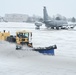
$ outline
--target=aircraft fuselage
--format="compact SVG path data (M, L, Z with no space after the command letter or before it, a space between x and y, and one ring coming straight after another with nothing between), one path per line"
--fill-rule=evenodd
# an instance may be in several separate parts
M65 24L68 24L67 21L59 20L53 20L51 21L46 21L44 22L46 27L48 28L49 27L61 27Z

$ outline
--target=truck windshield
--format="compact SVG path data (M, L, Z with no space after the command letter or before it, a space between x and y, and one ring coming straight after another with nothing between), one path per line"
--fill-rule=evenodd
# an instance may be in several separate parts
M16 35L20 38L28 38L29 37L28 33L20 33Z
M28 38L28 33L24 33L23 36L24 38Z

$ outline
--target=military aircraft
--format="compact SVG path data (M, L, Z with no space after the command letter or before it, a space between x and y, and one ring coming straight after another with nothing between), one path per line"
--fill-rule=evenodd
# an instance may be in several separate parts
M57 19L53 20L49 19L49 17L45 6L44 5L43 12L43 22L36 22L35 23L36 28L34 29L40 29L40 25L41 27L43 23L44 23L47 28L55 29L59 30L60 29L73 29L76 25L76 23L67 24L69 23L65 20L60 20L62 19L58 20L55 20Z
M68 24L68 22L63 20L50 20L45 6L44 5L43 13L43 17L44 21L43 22L47 28L49 28L54 29L54 28L58 30L61 29L65 29L74 28L76 25L76 24Z

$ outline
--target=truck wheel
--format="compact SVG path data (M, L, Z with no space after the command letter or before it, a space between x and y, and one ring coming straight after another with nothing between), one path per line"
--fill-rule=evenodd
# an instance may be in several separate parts
M30 47L32 47L32 43L30 43L26 44Z
M22 47L17 45L16 46L16 50L18 50L22 49Z
M16 44L16 50L18 50L18 46Z

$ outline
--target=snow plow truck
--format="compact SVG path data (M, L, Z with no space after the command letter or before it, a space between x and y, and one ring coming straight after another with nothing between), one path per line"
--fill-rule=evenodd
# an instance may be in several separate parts
M32 40L32 32L24 30L20 31L17 31L15 36L11 35L10 36L10 32L6 32L5 30L2 32L0 32L0 40L8 41L9 42L17 44L16 45L16 50L22 50L22 49L24 46L26 50L28 46L28 49L30 49L34 51L38 51L40 53L47 54L54 55L54 49L57 49L57 46L56 45L45 47L33 47ZM26 48L26 46L27 46L27 47Z

